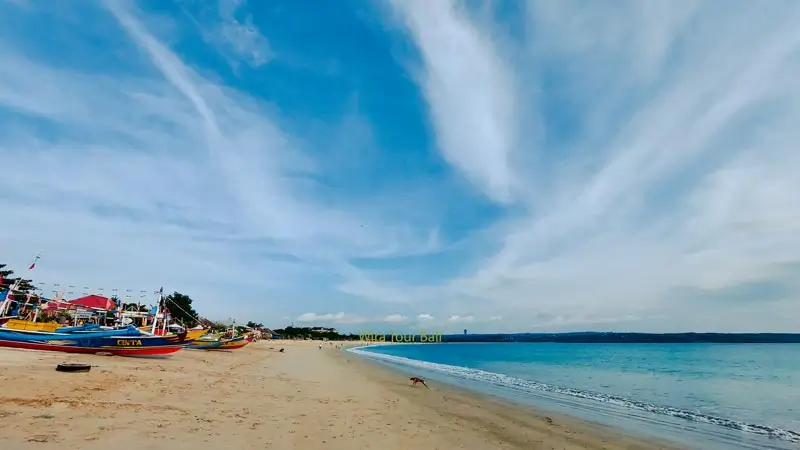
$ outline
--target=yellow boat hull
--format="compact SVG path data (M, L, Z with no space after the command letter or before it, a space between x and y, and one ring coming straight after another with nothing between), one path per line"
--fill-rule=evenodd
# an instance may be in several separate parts
M10 319L3 325L7 328L17 330L31 331L54 332L63 325L57 323L47 322L49 323L41 322L36 322L19 319Z
M218 347L214 349L221 349L228 350L239 349L249 344L250 342L251 341L243 340L239 340L235 341L227 342Z
M197 339L206 334L208 330L204 329L200 329L202 330L189 330L187 333L186 339L189 340L193 340Z
M59 328L66 326L56 323L35 322L19 319L10 319L5 323L5 327L11 329L29 331L54 332ZM194 340L206 334L208 330L204 329L199 330L191 330L187 332L186 340ZM140 327L139 330L149 332L151 328L147 327Z

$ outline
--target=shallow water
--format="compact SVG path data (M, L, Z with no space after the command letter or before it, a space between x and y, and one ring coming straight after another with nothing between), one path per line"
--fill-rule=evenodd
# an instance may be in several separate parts
M378 346L351 350L393 365L408 368L480 391L625 429L635 433L669 439L694 448L711 449L747 448L752 449L781 449L800 448L800 344L569 344L547 343L470 343L466 344L427 344Z

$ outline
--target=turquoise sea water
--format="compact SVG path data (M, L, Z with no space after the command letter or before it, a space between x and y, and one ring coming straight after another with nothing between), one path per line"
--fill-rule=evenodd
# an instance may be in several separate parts
M569 344L547 343L446 343L373 346L350 350L408 371L520 402L621 428L634 433L668 439L696 449L785 449L800 448L800 344Z

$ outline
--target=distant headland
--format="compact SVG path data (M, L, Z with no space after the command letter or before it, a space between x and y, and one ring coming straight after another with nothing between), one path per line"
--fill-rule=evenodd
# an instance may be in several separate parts
M596 332L575 332L571 333L526 333L504 334L464 334L442 335L443 342L537 342L568 343L800 343L800 333L696 333L692 332L682 333L638 333Z
M426 342L431 340L422 338L424 336L436 334L435 342L452 343L480 342L575 343L676 343L721 343L734 344L757 343L800 343L800 333L711 333L701 332L667 333L593 332L539 333L499 333L477 334L449 334L437 333L417 334L403 334L402 342ZM370 332L367 340L365 333L343 333L333 328L312 327L287 327L276 331L281 337L293 339L358 340L394 342L401 342L396 338L397 333L387 333L383 334Z

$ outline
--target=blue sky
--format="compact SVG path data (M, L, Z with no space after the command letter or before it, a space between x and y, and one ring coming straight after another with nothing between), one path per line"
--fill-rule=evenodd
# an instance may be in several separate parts
M277 328L291 321L351 330L516 331L609 330L652 331L797 331L800 254L800 27L800 4L789 1L636 2L524 1L277 1L212 0L63 2L0 0L0 152L6 173L0 180L0 206L6 212L0 236L1 260L22 273L36 253L43 252L34 274L46 294L61 289L123 293L135 300L161 286L191 295L201 313L213 319L258 320Z

